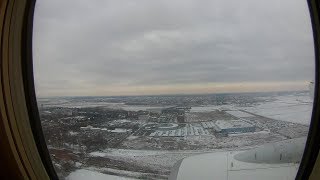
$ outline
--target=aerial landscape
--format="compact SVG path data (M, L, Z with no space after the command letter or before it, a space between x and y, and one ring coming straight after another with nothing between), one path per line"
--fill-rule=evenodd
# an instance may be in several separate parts
M167 179L174 164L184 158L195 155L210 152L242 150L250 149L266 143L275 142L302 137L306 137L312 109L312 101L307 90L296 92L238 93L192 95L127 96L87 97L61 97L39 98L38 103L43 131L54 166L60 179L67 179L76 171L94 171L110 175L134 179Z
M145 179L193 180L198 179L240 180L257 179L261 180L278 179L294 179L299 167L309 129L313 105L313 95L315 79L315 59L313 31L307 2L299 0L242 1L192 0L132 1L94 0L89 2L76 0L37 1L34 15L32 47L35 91L43 133L52 162L58 177L62 180Z

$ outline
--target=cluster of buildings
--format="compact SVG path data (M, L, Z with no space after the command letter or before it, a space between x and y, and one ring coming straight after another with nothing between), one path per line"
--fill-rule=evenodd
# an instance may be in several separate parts
M157 130L151 133L149 136L154 137L165 137L169 136L174 137L194 136L209 135L210 135L209 131L208 130L203 128L200 124L186 124L186 126L182 128L180 128L168 130L163 129L163 130L160 128Z
M252 116L253 115L240 111L227 111L225 112L231 115L236 118L233 120L224 120L208 121L196 123L187 123L185 120L185 112L191 109L187 107L168 107L166 108L157 108L157 114L155 111L151 111L156 114L141 115L138 120L143 120L144 122L151 123L159 124L159 126L147 129L145 129L152 133L146 133L146 135L154 137L171 136L176 136L178 137L183 136L187 136L210 135L210 133L219 133L225 135L229 134L240 133L255 132L256 129L255 126L247 122L244 118ZM166 129L161 129L161 124L180 124L180 126L176 128Z
M189 123L185 121L185 112L189 108L181 107L170 107L166 108L156 108L156 110L160 112L158 114L154 111L147 113L148 112L139 114L137 124L133 122L134 120L121 119L112 121L107 124L106 128L101 128L89 126L79 128L82 130L95 130L111 132L116 133L134 133L135 136L165 137L173 137L196 136L200 136L218 134L225 135L238 133L242 133L255 132L256 129L255 126L247 122L243 117L251 115L243 112L237 111L228 111L227 113L232 115L235 119L233 120L224 120L206 121L194 123ZM136 133L135 130L139 130Z
M219 134L225 135L238 133L242 133L255 132L255 126L243 120L218 120L216 121L210 121L198 123L185 123L184 122L183 127L176 125L178 126L173 126L169 128L165 127L166 128L162 128L161 124L159 125L155 125L153 128L152 126L153 132L149 134L149 136L154 137L165 137L169 136L173 137L194 136L210 135L211 133L209 132L221 133ZM172 124L176 124L174 123L169 123ZM149 130L151 130L150 127Z

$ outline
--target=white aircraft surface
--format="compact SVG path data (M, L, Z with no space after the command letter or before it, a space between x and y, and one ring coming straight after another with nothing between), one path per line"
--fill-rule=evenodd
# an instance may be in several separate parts
M266 144L256 148L245 151L221 152L202 154L186 158L176 163L170 175L169 180L237 180L291 180L295 179L296 174L298 170L300 161L304 150L306 138L299 138L295 139L287 140L279 142Z

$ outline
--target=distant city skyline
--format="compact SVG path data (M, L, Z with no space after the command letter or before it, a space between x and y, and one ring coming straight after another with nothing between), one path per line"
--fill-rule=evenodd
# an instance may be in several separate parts
M235 1L196 0L156 1L143 0L135 1L92 1L88 2L83 0L58 1L43 0L36 3L33 40L34 69L36 92L39 97L54 96L105 96L128 95L183 94L193 94L249 92L290 91L308 90L308 83L314 80L314 51L311 25L306 2L301 0L283 0L257 1L253 0Z

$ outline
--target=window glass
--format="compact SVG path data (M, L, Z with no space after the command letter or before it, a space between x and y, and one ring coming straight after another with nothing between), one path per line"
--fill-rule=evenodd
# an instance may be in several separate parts
M170 176L180 179L193 179L195 175L200 179L249 179L273 177L277 179L293 179L298 169L309 127L313 100L314 62L313 37L307 3L302 0L271 0L267 1L247 0L240 1L196 0L101 0L86 1L80 0L40 0L36 2L33 36L34 73L38 105L43 131L53 164L60 179L70 180L103 178L116 179L166 179Z

